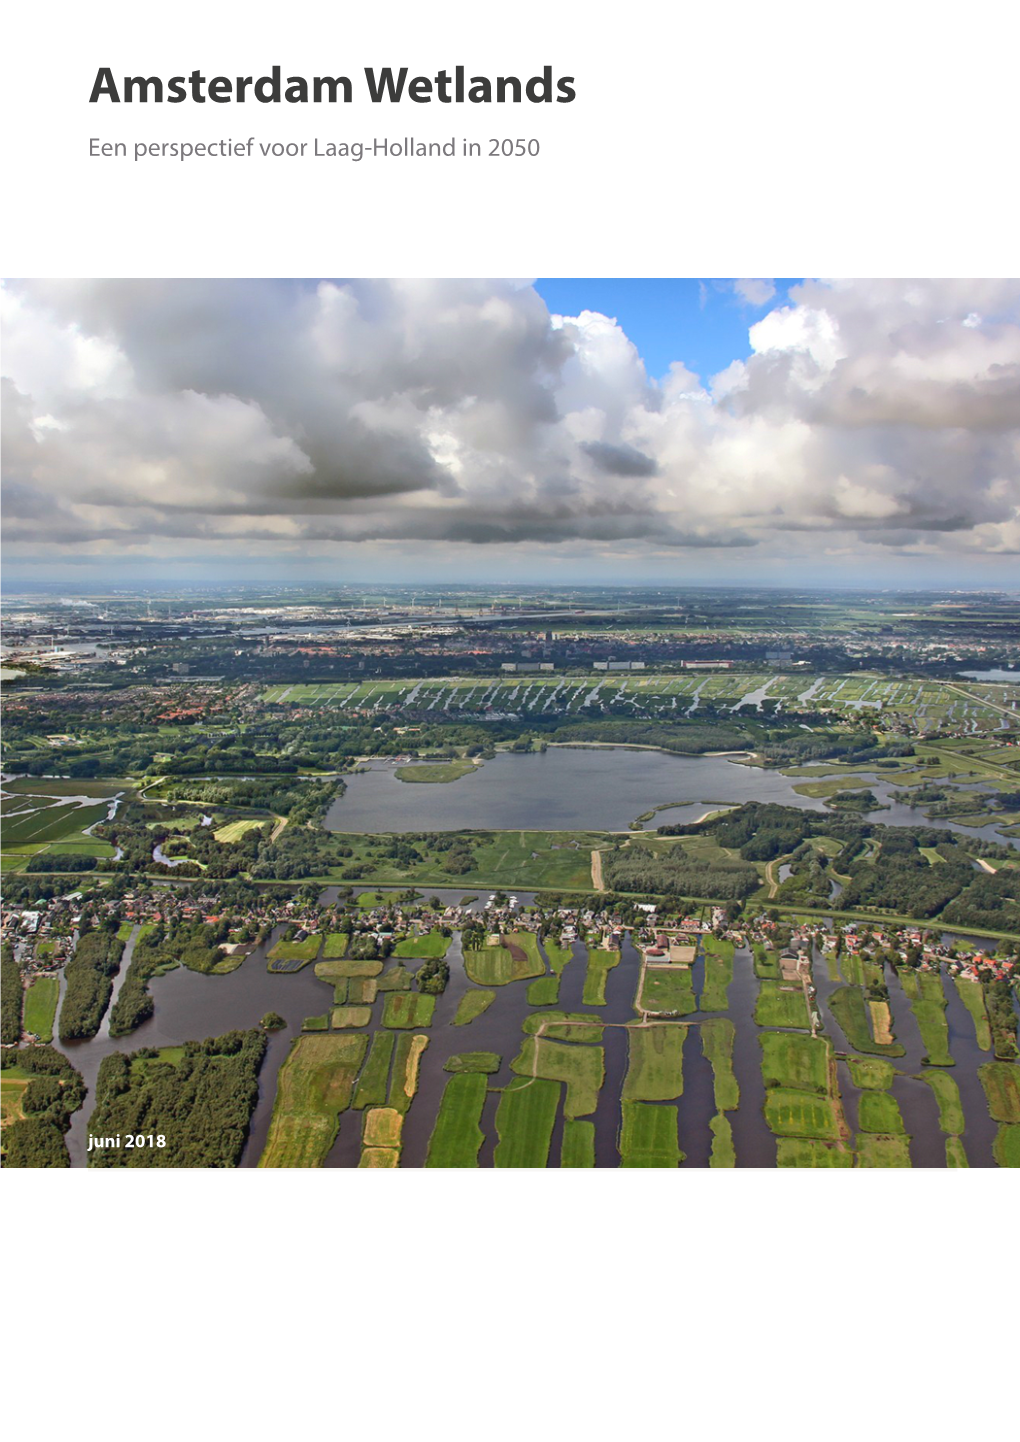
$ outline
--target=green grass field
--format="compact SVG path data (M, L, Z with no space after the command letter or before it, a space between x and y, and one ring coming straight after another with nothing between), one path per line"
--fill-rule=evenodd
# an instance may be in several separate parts
M628 1067L621 1094L624 1101L665 1101L677 1099L683 1092L683 1049L688 1030L687 1025L665 1022L646 1027L632 1026L628 1028Z
M561 1087L557 1081L542 1078L535 1080L521 1079L510 1084L502 1093L496 1113L496 1127L499 1138L494 1154L494 1166L502 1168L541 1168L546 1167Z
M17 1067L5 1069L0 1075L0 1121L4 1125L23 1119L25 1115L23 1105L24 1093L31 1079L31 1074L11 1075L11 1073L20 1073L21 1069Z
M870 1090L887 1090L898 1073L891 1063L882 1059L868 1059L856 1057L849 1057L848 1064L852 1080L859 1088Z
M306 963L315 959L318 955L321 939L317 934L300 941L281 940L277 942L269 952L268 957L270 961L300 961Z
M570 946L563 946L556 942L550 937L546 937L543 945L551 970L555 975L560 975L568 963L572 960L573 954Z
M604 1006L606 1002L606 987L608 972L617 966L620 960L620 951L599 949L588 947L587 969L583 989L582 1004L588 1006Z
M752 950L754 975L760 980L778 980L780 976L778 952L766 947L760 943L754 943Z
M408 937L399 942L393 950L393 956L401 958L415 958L428 959L445 957L453 937L444 935L441 931L433 929L425 935Z
M760 983L760 988L754 1015L755 1022L762 1027L796 1028L807 1029L810 1021L803 989L799 986L794 989L784 989L780 981L764 980Z
M854 1166L854 1153L840 1144L815 1139L780 1137L777 1141L777 1166L781 1168L848 1168Z
M35 846L79 838L89 843L90 838L83 836L85 829L107 817L108 808L106 804L83 806L43 801L33 804L25 800L31 809L15 813L5 812L3 823L3 843L5 848L14 849L31 845ZM109 847L97 841L95 845L108 854L112 854Z
M979 1066L979 1074L986 1096L991 1117L998 1122L1015 1125L1020 1123L1020 1064L1003 1061L992 1061Z
M773 1088L766 1092L764 1111L767 1124L777 1136L793 1136L838 1141L839 1137L833 1106L829 1100L801 1091Z
M908 1140L905 1136L885 1135L862 1133L857 1138L856 1164L860 1167L869 1168L909 1168L911 1165Z
M350 1105L356 1076L364 1058L368 1043L367 1036L299 1035L279 1072L276 1095L268 1137L258 1166L297 1168L321 1166L336 1137L340 1113Z
M728 990L733 974L734 946L732 942L717 939L713 936L707 935L701 939L705 959L704 982L699 1009L706 1012L725 1011L728 1004Z
M409 783L451 783L467 775L475 773L480 768L472 760L455 760L447 762L430 764L426 762L396 768L394 773L399 780Z
M889 1093L871 1090L863 1092L860 1099L858 1123L860 1132L884 1135L899 1135L906 1132L898 1103Z
M1020 1168L1020 1124L1000 1124L993 1146L993 1154L998 1166L1008 1168Z
M514 981L539 976L545 973L545 964L537 956L537 952L532 954L515 943L513 947L501 945L486 946L478 950L464 950L465 970L470 980L481 986L489 987L506 985Z
M527 1034L523 1039L521 1051L511 1062L511 1069L518 1075L565 1083L564 1115L568 1120L594 1113L605 1074L603 1050L600 1046L577 1046Z
M974 1021L977 1045L982 1051L992 1051L992 1036L989 1023L983 988L980 983L956 977L955 984L960 997Z
M732 1060L735 1041L735 1024L728 1018L712 1018L701 1024L700 1032L703 1051L713 1070L714 1093L715 1105L720 1112L736 1109L739 1104L739 1086L733 1068Z
M386 1102L390 1069L394 1050L394 1032L380 1029L373 1035L367 1059L358 1080L352 1103L352 1109L363 1109L367 1107L380 1107Z
M478 1163L478 1153L484 1140L480 1122L487 1092L487 1080L485 1074L465 1073L452 1076L445 1087L436 1122L429 1141L425 1166L430 1167L457 1168L476 1167Z
M376 978L367 977L347 978L346 985L346 1001L352 1004L365 1004L370 1005L375 1001L378 990L378 982ZM343 982L335 984L340 987Z
M542 1011L526 1016L523 1023L523 1032L533 1035L539 1033L551 1039L586 1044L601 1043L604 1030L596 1013L568 1013L560 1011Z
M369 1025L372 1018L371 1008L366 1006L341 1005L332 1007L330 1014L330 1025L333 1030L356 1029Z
M539 978L529 984L527 991L528 1004L533 1007L554 1006L558 1001L560 978L554 975Z
M731 1123L724 1113L719 1113L711 1119L710 1128L713 1136L709 1165L713 1168L732 1168L736 1166L736 1156Z
M388 1105L402 1112L407 1112L418 1088L420 1058L429 1045L429 1038L422 1034L414 1034L405 1031L398 1033L395 1045L388 1100Z
M940 1071L924 1071L920 1079L929 1085L933 1090L938 1104L940 1127L943 1132L956 1136L961 1136L965 1129L965 1119L958 1084L952 1076Z
M497 1053L485 1051L477 1051L451 1055L444 1064L444 1071L454 1074L467 1073L478 1073L489 1075L498 1072L501 1064L501 1057Z
M498 993L492 990L474 988L469 990L460 998L456 1012L452 1020L452 1024L459 1026L467 1025L489 1008Z
M622 1104L622 1119L619 1142L621 1167L636 1168L676 1168L683 1158L678 1139L678 1107L625 1100Z
M318 961L315 966L315 976L321 980L329 982L335 982L345 978L376 977L383 971L384 963L379 960L349 958L345 959L339 959Z
M969 1163L965 1149L961 1140L958 1136L950 1136L946 1137L946 1169L969 1168Z
M635 1005L636 1010L663 1016L682 1016L697 1011L697 1003L693 989L692 973L689 968L677 966L644 966L642 970L639 992Z
M926 1064L933 1066L952 1067L954 1062L949 1050L949 1036L946 1015L946 1003L941 976L937 973L927 972L912 972L907 967L900 970L901 980L918 1024L927 1053Z
M390 992L385 996L382 1021L384 1026L401 1029L427 1028L431 1025L436 999L433 995L409 992Z
M589 1168L595 1166L595 1128L592 1122L578 1120L565 1120L564 1125L560 1157L560 1168Z
M216 840L222 843L230 843L239 840L247 831L258 828L266 824L264 820L252 819L241 819L232 821L216 829L213 834Z
M829 1079L830 1045L826 1040L805 1035L785 1032L764 1032L759 1037L762 1053L762 1072L766 1088L777 1087L808 1091L823 1096L828 1096L830 1088Z
M413 989L414 980L412 972L400 965L395 965L390 967L381 975L377 978L376 985L377 993L383 993L391 991L408 991Z
M52 1041L54 1019L59 995L59 979L55 977L38 977L32 981L26 992L24 1002L23 1025L24 1030L37 1036L42 1043Z
M836 989L830 994L829 1003L836 1021L844 1033L848 1044L857 1051L869 1054L897 1057L905 1055L904 1048L897 1042L883 1044L875 1041L871 1031L868 1014L863 993L858 987L847 985Z

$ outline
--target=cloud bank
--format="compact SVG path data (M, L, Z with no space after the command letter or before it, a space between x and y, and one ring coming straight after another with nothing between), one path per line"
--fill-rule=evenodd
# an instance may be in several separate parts
M806 281L778 300L772 281L736 281L733 291L761 314L749 330L747 353L714 377L699 377L677 360L663 382L653 382L621 325L598 313L552 316L533 287L512 281L34 282L9 283L4 292L3 519L8 556L274 557L289 563L354 543L428 558L480 547L529 547L597 562L653 559L659 575L695 552L717 552L721 578L744 577L757 563L831 556L836 566L886 567L893 584L896 556L954 560L1020 555L1020 282L991 281Z

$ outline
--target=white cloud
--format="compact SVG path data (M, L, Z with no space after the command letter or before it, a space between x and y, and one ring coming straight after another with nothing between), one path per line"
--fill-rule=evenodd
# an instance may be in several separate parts
M779 558L818 553L817 536L838 556L878 545L907 554L1008 555L1016 551L1020 486L1020 284L1013 282L804 282L750 328L751 353L707 382L676 362L662 383L650 382L639 352L616 320L594 312L552 318L533 289L518 282L29 282L10 285L4 297L4 356L10 383L4 410L5 534L10 547L105 555L134 547L154 555L322 551L349 542L414 543L439 556L469 545L547 547L548 555L667 555L707 547Z
M765 306L774 296L776 292L775 283L769 279L738 279L733 282L733 288L737 295L748 304L757 307Z

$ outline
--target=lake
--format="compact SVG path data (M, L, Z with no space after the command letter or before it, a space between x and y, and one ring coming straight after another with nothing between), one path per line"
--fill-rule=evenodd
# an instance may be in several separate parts
M729 756L681 756L653 750L560 746L541 753L499 753L472 774L450 783L408 783L397 778L395 761L374 761L361 772L345 777L347 792L330 806L323 825L330 831L391 833L482 830L575 830L624 831L638 816L669 802L683 803L656 813L643 828L697 821L714 808L754 801L775 803L826 812L824 801L799 795L794 787L813 778L784 776L780 771L747 764ZM890 792L903 783L862 771L848 778L848 785L866 783L886 808L866 814L866 820L887 825L927 826L1020 847L1020 839L1002 836L995 826L962 827L944 820L929 820L921 810L890 801Z
M602 747L552 747L544 753L500 753L472 774L452 783L407 783L396 778L394 762L373 762L363 772L346 777L347 793L332 804L325 818L326 830L356 832L409 832L431 830L528 829L555 830L625 830L637 816L667 802L685 803L657 816L649 825L698 819L714 806L755 800L822 809L822 802L796 795L793 781L780 773L720 756L681 756L658 751Z

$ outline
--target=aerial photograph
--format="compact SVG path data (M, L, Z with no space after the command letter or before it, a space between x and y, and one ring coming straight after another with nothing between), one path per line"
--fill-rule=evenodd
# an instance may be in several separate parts
M2 900L2 1162L9 1168L1018 1168L1020 1154L1020 282L1004 280L677 279L10 280L3 288Z

